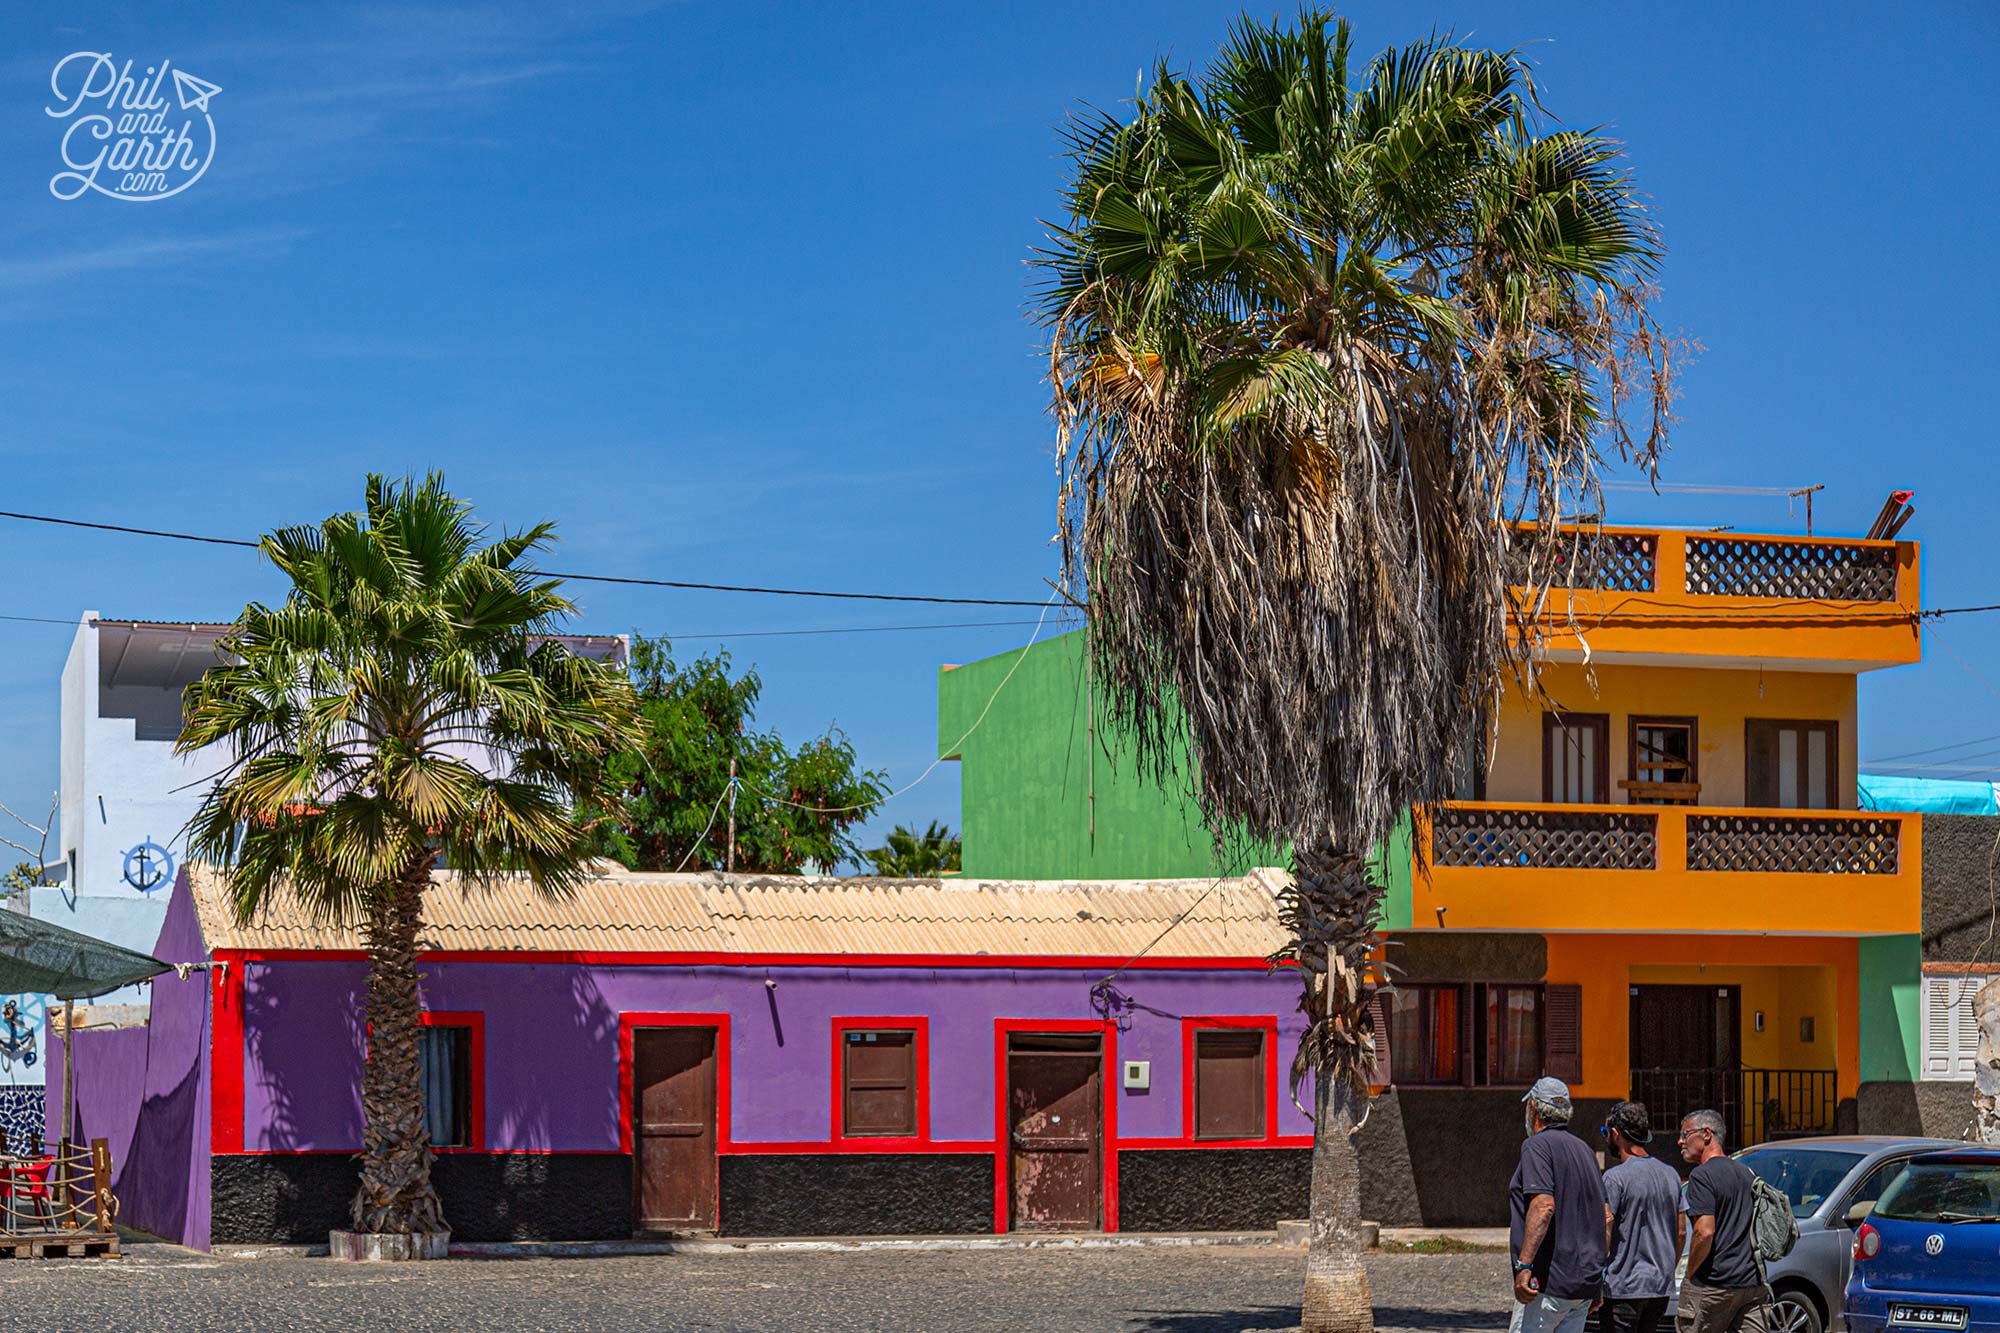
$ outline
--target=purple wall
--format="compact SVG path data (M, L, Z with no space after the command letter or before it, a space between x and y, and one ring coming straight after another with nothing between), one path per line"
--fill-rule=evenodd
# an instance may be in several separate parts
M76 1118L73 1138L107 1138L112 1153L114 1194L120 1202L119 1222L185 1244L206 1248L209 1236L210 1172L208 981L206 972L193 972L185 981L168 972L153 981L149 1024L142 1028L80 1032L75 1040ZM183 883L177 885L154 954L164 962L198 962L208 957ZM62 1118L60 1072L48 1080L48 1124L60 1125ZM61 1042L51 1038L51 1070L61 1071Z
M950 968L585 966L550 963L431 961L423 965L425 1002L431 1010L471 1010L485 1013L487 1149L602 1151L618 1147L618 1033L620 1012L728 1013L731 1027L731 1140L735 1143L825 1141L830 1137L832 1087L831 1020L835 1017L928 1016L932 1139L991 1143L994 1134L995 1019L1093 1017L1090 991L1104 971ZM363 965L357 961L249 963L245 973L245 1150L351 1150L360 1146ZM1150 1091L1116 1091L1119 1139L1179 1137L1182 1130L1182 1016L1275 1015L1279 1019L1280 1134L1308 1134L1311 1128L1285 1095L1281 1079L1302 1026L1296 977L1247 970L1141 970L1124 973L1116 986L1138 1004L1116 1042L1116 1058L1151 1061Z

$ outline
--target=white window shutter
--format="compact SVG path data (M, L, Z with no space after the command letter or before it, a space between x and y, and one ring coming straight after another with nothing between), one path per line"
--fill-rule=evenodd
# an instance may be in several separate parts
M1960 992L1954 1014L1957 1039L1955 1047L1952 1078L1974 1079L1980 1035L1975 996L1990 978L1985 976L1960 977Z
M1925 975L1921 998L1921 1078L1928 1080L1965 1080L1974 1077L1980 1030L1973 998L1991 976Z

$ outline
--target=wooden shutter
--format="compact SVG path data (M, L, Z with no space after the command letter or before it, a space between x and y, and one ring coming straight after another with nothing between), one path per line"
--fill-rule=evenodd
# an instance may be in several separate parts
M1196 1077L1195 1082L1195 1136L1200 1139L1263 1139L1265 1124L1264 1032L1254 1029L1218 1028L1195 1032Z
M1581 986L1572 984L1547 985L1544 994L1544 1066L1548 1075L1572 1085L1581 1083L1583 1075L1581 1027Z
M844 1133L849 1136L914 1137L917 1131L915 1049L914 1032L906 1031L846 1032L843 1075Z
M1923 979L1921 1011L1921 1080L1954 1080L1974 1078L1979 1034L1974 997L1991 976L1926 975Z
M1393 1004L1390 992L1383 990L1374 995L1371 1002L1374 1027L1375 1058L1369 1083L1376 1087L1389 1087L1393 1082L1393 1067L1391 1047L1392 1010Z

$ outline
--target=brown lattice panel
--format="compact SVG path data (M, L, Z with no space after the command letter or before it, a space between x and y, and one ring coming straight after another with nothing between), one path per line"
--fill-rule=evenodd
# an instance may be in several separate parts
M1545 543L1553 548L1554 570L1550 581L1556 586L1630 592L1651 592L1655 586L1658 540L1654 534L1607 533L1584 533L1560 532L1552 537L1541 536L1535 529L1521 529L1513 531L1508 558L1509 581L1517 586L1524 584L1531 551Z
M1888 819L1766 815L1690 815L1688 819L1688 868L1692 871L1747 871L1785 873L1892 874L1898 873L1900 820Z
M1447 808L1439 812L1432 830L1432 860L1436 866L1651 870L1657 863L1657 816L1617 812Z
M1896 557L1892 548L1837 543L1689 537L1686 543L1686 591L1696 595L1867 601L1894 601L1896 596Z

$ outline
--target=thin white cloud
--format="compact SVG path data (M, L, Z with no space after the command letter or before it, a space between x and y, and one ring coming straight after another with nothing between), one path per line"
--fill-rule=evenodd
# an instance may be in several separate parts
M16 288L64 281L97 273L149 268L196 258L282 253L308 232L299 228L279 228L201 236L131 239L93 247L0 260L0 286Z

